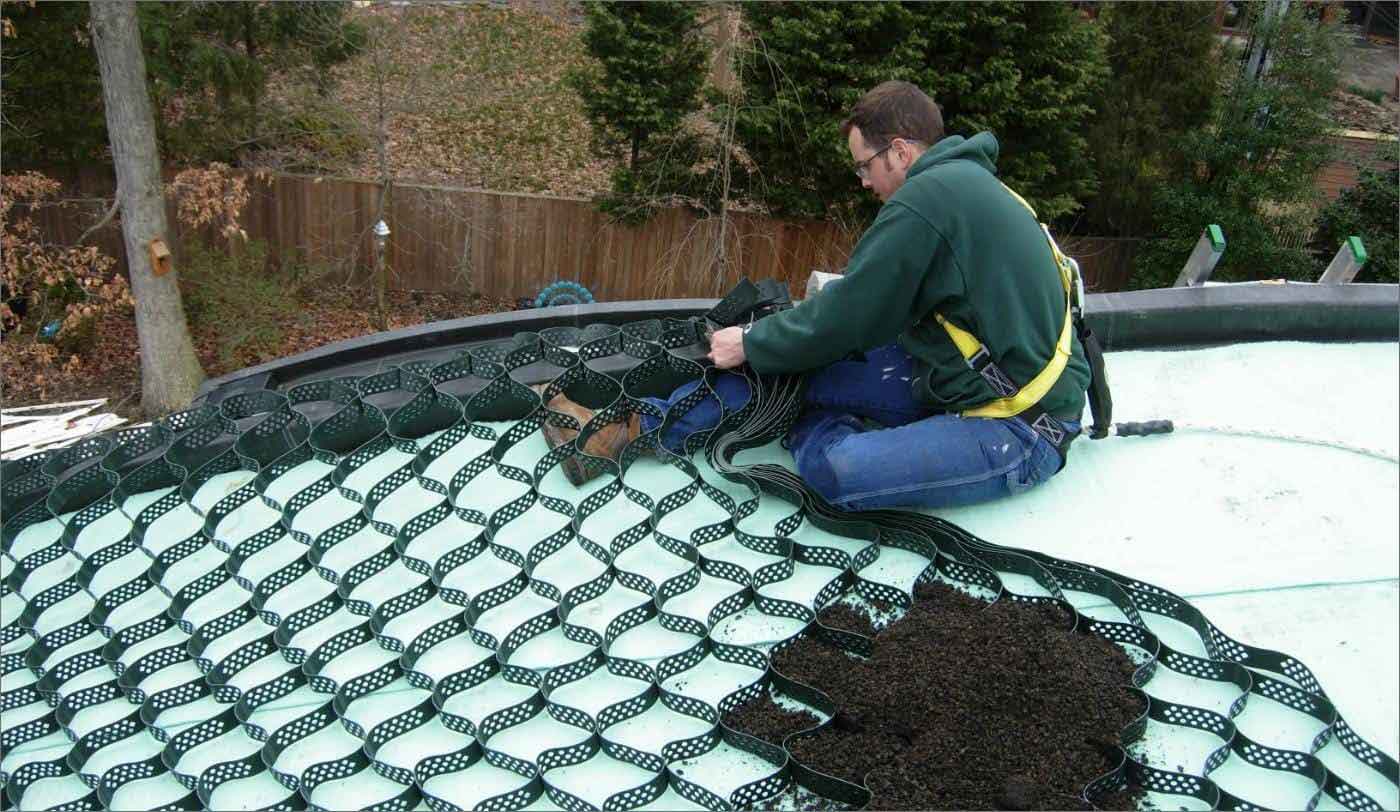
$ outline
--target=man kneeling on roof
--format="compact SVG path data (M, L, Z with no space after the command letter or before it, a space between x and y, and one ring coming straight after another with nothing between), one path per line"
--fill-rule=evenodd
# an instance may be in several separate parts
M1069 444L1078 433L1091 375L1084 350L1069 322L1074 271L1025 202L995 177L998 142L986 131L969 138L945 135L940 110L932 99L911 83L890 81L864 94L842 126L857 177L885 203L855 247L844 275L795 308L713 333L709 359L722 370L748 363L757 373L807 373L804 411L785 440L805 481L832 504L854 510L900 506L943 507L983 502L1023 491L1047 480L1063 467ZM586 453L617 459L627 442L662 423L651 415L634 415L629 423L612 425L585 441ZM718 425L721 405L710 396L669 425L660 442L677 451L688 434ZM743 407L751 392L744 377L725 373L716 380L716 393L730 411ZM548 405L586 422L592 413L560 395ZM700 385L691 381L666 400L652 400L663 411ZM552 427L547 434L553 448L577 433ZM565 466L571 480L581 481L583 468Z

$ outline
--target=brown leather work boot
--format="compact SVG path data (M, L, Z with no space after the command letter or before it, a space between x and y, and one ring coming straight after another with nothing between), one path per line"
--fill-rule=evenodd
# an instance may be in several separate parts
M624 447L640 435L640 415L635 413L624 423L611 423L595 432L589 437L581 450L590 455L619 461ZM574 402L561 393L549 401L548 409L572 416L582 426L592 419L594 411ZM566 476L573 485L580 486L603 472L599 468L590 472L582 459L575 455L563 459L561 466ZM576 438L580 432L570 428L558 427L546 421L541 429L551 450Z

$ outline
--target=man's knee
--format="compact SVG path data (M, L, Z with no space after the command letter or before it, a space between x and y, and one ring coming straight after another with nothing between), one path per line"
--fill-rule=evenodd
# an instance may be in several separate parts
M788 436L798 473L810 487L829 501L836 501L843 494L842 483L850 480L847 468L860 462L851 453L846 441L863 432L860 420L852 415L834 412L811 411L801 417Z

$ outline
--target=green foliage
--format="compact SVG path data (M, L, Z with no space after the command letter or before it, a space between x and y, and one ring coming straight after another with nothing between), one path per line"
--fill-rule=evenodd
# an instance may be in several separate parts
M1352 84L1347 87L1348 92L1366 99L1372 103L1378 105L1383 103L1387 95L1385 91L1380 89L1364 87Z
M55 319L63 319L71 305L77 305L85 303L87 296L78 280L71 276L66 275L50 284L44 285L30 295L31 314L36 315L39 323L43 324Z
M214 2L200 3L164 2L140 4L143 37L153 101L162 110L178 98L182 114L170 117L158 116L159 128L174 152L188 160L232 160L240 148L258 146L267 133L263 97L270 73L309 69L323 91L332 64L348 58L363 46L367 34L360 25L344 20L347 2Z
M589 2L585 7L586 25L582 41L597 63L572 72L567 81L580 94L604 154L629 155L628 167L636 171L643 159L653 137L675 133L685 116L699 109L699 93L704 81L706 54L700 35L698 16L702 5L667 0L655 2Z
M186 256L181 266L180 277L187 319L199 335L212 337L217 341L220 363L226 370L271 359L279 353L283 336L282 325L297 315L296 297L283 277L267 270L267 244L257 240L234 251L213 247L197 240L186 245Z
M92 318L85 318L77 321L70 326L62 329L54 339L54 344L62 355L87 357L96 345L97 333L97 320Z
M15 27L15 36L4 38L0 85L0 104L3 108L3 150L6 167L71 165L89 162L100 157L107 148L101 81L96 56L88 37L88 3L59 2L55 3L4 3L3 14Z
M1216 280L1233 281L1267 278L1307 279L1315 272L1313 262L1296 238L1310 230L1318 198L1313 177L1332 152L1326 138L1333 128L1328 104L1339 79L1339 49L1335 26L1313 19L1303 5L1295 2L1279 20L1257 19L1253 35L1269 43L1272 65L1262 79L1248 76L1246 60L1216 98L1209 124L1182 137L1179 149L1194 160L1194 169L1158 192L1154 203L1157 239L1148 243L1136 258L1133 288L1170 285L1204 227L1211 222L1221 224L1229 247L1212 275Z
M370 137L353 112L333 100L322 97L316 92L309 90L291 97L287 106L269 109L265 115L268 131L277 134L268 142L279 150L277 164L282 171L319 174L349 165L372 145Z
M1317 259L1324 268L1345 239L1352 235L1360 236L1369 258L1354 281L1392 283L1400 282L1400 245L1397 240L1397 213L1400 209L1400 170L1392 168L1387 171L1363 170L1356 186L1345 190L1319 214L1313 245Z
M1052 218L1073 210L1096 186L1083 132L1093 112L1093 99L1108 73L1101 33L1066 4L1031 2L943 3L752 3L744 3L743 14L753 45L737 65L746 94L735 130L755 169L741 180L750 195L779 215L817 217L863 205L867 214L873 205L851 176L850 160L838 126L861 95L881 82L897 78L915 83L940 103L948 133L966 135L990 129L1002 144L999 174L1035 206L1043 218Z
M1104 5L1099 18L1108 41L1108 58L1113 77L1106 83L1097 115L1087 136L1100 184L1098 194L1086 205L1085 232L1105 236L1139 237L1151 232L1154 191L1162 184L1192 169L1188 157L1181 152L1183 135L1207 123L1220 75L1220 63L1215 54L1217 39L1213 22L1215 2L1179 2L1161 3L1115 2Z
M162 154L173 162L232 161L240 148L256 147L266 134L264 92L270 74L305 69L323 91L332 65L353 55L364 43L364 29L345 18L346 2L146 2L138 4L148 80ZM5 156L10 164L33 165L86 162L102 156L108 143L98 65L87 34L88 3L42 3L5 5L5 16L13 21L18 35L5 41L3 89Z

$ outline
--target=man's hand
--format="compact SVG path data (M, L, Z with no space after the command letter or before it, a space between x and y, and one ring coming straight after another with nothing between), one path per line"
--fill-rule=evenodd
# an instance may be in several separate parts
M719 369L731 369L744 363L746 359L743 343L743 330L738 326L724 328L715 332L711 338L711 347L708 357Z

